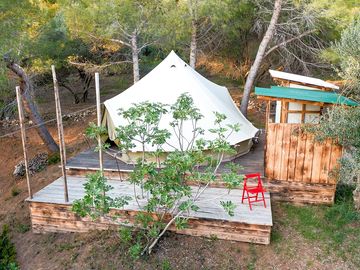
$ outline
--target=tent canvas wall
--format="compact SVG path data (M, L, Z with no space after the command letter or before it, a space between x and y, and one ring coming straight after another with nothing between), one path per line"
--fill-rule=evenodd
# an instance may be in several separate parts
M200 120L198 126L202 128L206 131L214 127L215 111L225 114L227 117L224 124L234 124L239 123L241 128L239 132L234 133L228 138L228 142L236 148L237 154L227 159L230 159L248 152L252 145L252 140L258 131L241 113L233 101L226 87L220 86L208 80L193 69L172 51L161 63L139 81L120 94L104 102L105 110L102 123L107 127L108 135L110 140L115 141L116 137L116 127L126 124L125 120L119 115L119 108L126 110L134 104L147 101L152 102L158 102L166 104L174 104L178 97L184 93L188 93L193 99L196 106L204 117ZM171 120L170 115L165 115L160 122L160 128L167 128L171 133L172 131L168 124ZM137 144L127 156L132 155L134 159L142 150L141 145ZM192 133L191 123L186 123L184 128L185 132L185 136L190 137ZM169 141L170 145L178 145L176 136L172 135ZM213 134L206 132L203 136L204 139L215 139ZM163 145L164 151L167 152L173 151L173 148L167 145ZM146 145L146 151L151 152L157 150L150 145ZM131 161L123 154L123 160L127 162Z

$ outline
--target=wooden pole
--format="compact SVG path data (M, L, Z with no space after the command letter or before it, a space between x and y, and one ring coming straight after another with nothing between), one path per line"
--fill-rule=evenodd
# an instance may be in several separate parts
M34 198L33 197L32 191L30 183L29 171L28 160L26 142L26 134L24 122L24 114L23 110L21 97L20 88L19 86L16 86L16 93L18 109L20 126L21 131L22 145L23 147L24 161L26 176L28 191L30 199Z
M95 80L96 98L97 116L97 124L100 129L101 126L101 116L100 97L100 92L99 77L99 73L95 73ZM102 146L101 137L102 136L98 135L98 139L99 157L99 161L100 171L102 175L103 173L103 151Z
M266 101L266 110L265 129L267 132L268 128L268 124L270 120L270 112L271 106L270 108L271 104L271 101Z
M68 190L66 172L66 167L65 169L66 161L66 153L64 137L61 108L59 95L59 91L58 82L56 77L55 66L53 65L51 66L53 79L54 87L55 100L56 114L58 131L59 141L60 152L61 164L62 171L64 183L64 196L65 202L69 202L68 194Z

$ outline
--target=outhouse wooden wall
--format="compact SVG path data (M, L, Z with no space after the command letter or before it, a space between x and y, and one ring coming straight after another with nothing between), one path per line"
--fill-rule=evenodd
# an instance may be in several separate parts
M333 203L336 186L336 170L338 167L338 160L342 154L342 147L329 140L322 142L317 142L312 134L306 134L301 131L298 124L278 124L269 123L267 131L265 157L265 174L269 191L273 193L273 197L286 201L291 201L295 203L331 204Z

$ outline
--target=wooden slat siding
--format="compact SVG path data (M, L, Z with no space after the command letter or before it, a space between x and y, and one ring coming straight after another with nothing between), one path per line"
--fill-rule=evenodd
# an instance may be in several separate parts
M298 138L298 143L296 152L295 171L294 181L298 181L302 182L303 180L303 171L304 165L305 153L306 147L307 135L302 133L303 132L299 131Z
M319 183L328 183L328 180L330 172L330 165L332 149L332 142L329 140L328 140L323 143L323 150L321 158L320 167Z
M228 195L228 190L223 188L208 188L200 197L197 205L200 207L199 211L192 213L193 217L200 218L223 219L231 221L232 220L239 221L250 224L257 224L272 225L271 209L269 193L265 193L265 197L268 208L263 208L260 204L250 211L247 204L241 204L241 199L242 190L233 190ZM60 178L38 192L36 194L34 201L40 202L63 203L63 198L59 194L62 187L60 182L62 178ZM107 193L110 197L120 196L133 196L133 186L128 182L113 181L109 179L108 183L115 188ZM76 199L82 198L84 195L83 185L86 181L79 177L69 177L69 192L70 203ZM220 205L220 200L224 200L225 198L234 202L237 206L232 217L227 215ZM125 210L140 210L137 204L134 200L130 201ZM144 200L138 200L142 206L145 202ZM193 192L196 192L196 188L193 188ZM140 189L136 192L140 193Z
M86 232L90 230L104 230L120 225L110 218L102 218L95 221L88 218L82 218L74 214L71 210L71 205L65 205L48 203L30 202L30 211L32 219L32 223L33 231L37 233L54 232ZM221 239L262 244L270 244L271 226L250 224L220 220L202 219L190 218L188 223L189 227L183 230L177 230L174 225L168 229L177 233L198 236L211 237L215 236ZM119 214L121 218L120 222L127 220L132 225L135 219L136 211L112 210L115 213Z
M274 169L273 178L278 179L280 179L281 169L282 150L283 138L283 133L284 125L276 125L277 132L276 133L276 140L274 144L275 146L274 165Z
M290 181L294 181L295 177L296 160L297 152L298 137L296 134L297 126L295 125L287 125L286 128L289 128L291 136L290 137L290 145L288 163L288 178L284 180ZM277 179L279 180L283 180L284 179Z
M312 168L311 182L314 183L319 183L320 179L321 165L321 161L323 149L323 144L318 142L315 142L314 145L314 152Z
M329 170L330 174L329 176L328 183L332 184L336 184L336 175L334 175L339 168L339 164L338 160L340 159L342 155L343 149L342 147L334 143L332 146L332 152L330 156L330 163Z
M324 204L328 205L333 204L336 186L336 178L332 176L332 171L339 166L337 160L342 156L342 148L330 140L320 143L316 142L314 135L310 134L302 136L297 132L299 124L269 124L268 133L275 133L279 131L273 126L279 126L283 125L282 148L283 153L280 160L275 157L275 153L278 153L278 149L273 149L281 145L277 142L279 136L274 137L274 134L268 134L267 137L273 140L267 142L268 149L265 155L274 157L273 163L277 162L281 163L280 172L274 171L279 167L266 165L265 169L269 175L265 181L267 181L267 190L270 191L274 200L291 202L295 204ZM288 129L291 135L286 143ZM287 144L289 141L289 152L287 157ZM274 177L280 174L279 178ZM287 169L287 178L285 176Z
M173 229L178 233L183 233L194 235L209 236L209 232L221 239L231 239L237 241L261 243L269 244L272 220L270 196L268 192L264 193L267 205L266 209L261 203L255 204L251 212L247 203L241 204L241 198L242 190L234 190L229 193L227 189L223 188L208 188L200 197L197 203L199 211L190 213L190 217L189 228L184 232ZM41 190L34 194L34 198L29 200L30 206L31 218L34 232L65 232L70 231L83 232L96 229L106 229L112 226L119 225L119 222L129 222L133 225L135 216L141 209L134 200L130 201L123 209L112 209L110 213L117 213L121 214L119 219L115 223L110 217L101 219L94 221L88 218L82 218L74 214L71 210L72 202L84 196L84 183L87 181L82 177L68 176L69 192L69 203L65 203L62 194L62 178L56 180ZM108 184L115 188L106 194L115 197L127 195L133 196L133 185L126 181L108 180ZM230 216L224 211L220 205L220 201L225 199L233 201L236 205L234 212L234 216ZM139 198L140 205L144 205L145 200ZM192 186L192 192L196 193L196 188Z
M273 179L274 175L274 171L275 157L275 147L274 143L276 140L276 131L277 133L276 125L272 124L269 123L268 127L268 131L266 137L267 144L266 148L267 154L264 156L266 156L266 160L265 164L266 164L265 174L267 178Z
M58 219L60 223L64 220L68 220L85 222L90 223L98 223L106 225L114 224L114 220L110 218L105 219L101 218L95 221L87 217L82 218L74 214L71 210L71 206L65 205L58 207L58 204L43 203L39 203L31 202L30 205L31 214L37 222L37 223L46 222L47 219ZM214 220L208 219L200 219L192 218L191 221L192 228L197 228L202 227L205 231L206 227L210 228L214 226L218 228L217 230L221 232L236 232L240 233L245 232L250 232L253 234L263 235L271 231L271 227L266 225L262 225L250 224L226 221L221 220L214 223ZM134 222L137 211L124 211L120 210L118 211L113 211L113 213L120 213L119 219L116 219L120 222L124 222L127 221ZM237 225L241 224L241 226Z
M315 141L315 137L311 134L302 134L299 130L299 124L277 124L270 123L267 136L268 141L267 144L266 157L267 155L266 175L268 179L272 179L293 182L318 183L328 183L332 167L336 166L336 161L341 155L341 148L329 140L321 143ZM334 185L334 179L330 182Z
M282 180L287 180L288 178L288 168L290 149L290 143L291 129L289 128L284 128L283 133L283 139L282 154L282 158L280 161L281 166L280 167L280 175L279 179Z
M290 202L294 204L301 205L309 204L332 205L334 200L335 186L334 184L318 184L298 182L292 182L277 180L273 180L265 179L264 184L267 190L271 193L271 197L272 201L277 201Z
M314 151L314 139L313 135L307 134L306 147L305 152L305 156L303 168L303 182L308 183L312 182L311 181L312 168Z

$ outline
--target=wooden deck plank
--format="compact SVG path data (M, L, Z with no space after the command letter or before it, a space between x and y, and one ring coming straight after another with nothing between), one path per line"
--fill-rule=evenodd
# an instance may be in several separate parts
M242 190L233 190L228 194L228 190L223 188L208 188L201 196L196 204L201 208L196 212L191 212L191 216L195 218L218 220L223 220L251 224L272 226L272 220L270 196L268 192L265 195L267 207L265 209L261 203L256 204L255 203L251 212L247 203L241 204L241 200ZM65 204L63 197L63 190L62 177L56 180L38 192L34 194L34 198L28 201L32 202L37 202L59 204ZM80 177L68 176L69 201L68 205L71 205L74 200L82 198L84 195L83 185L87 179ZM125 181L108 180L108 184L115 188L107 194L112 197L128 195L133 196L133 185ZM220 204L220 200L230 200L236 204L236 206L233 217L229 216L222 208ZM124 210L138 211L140 210L135 200L131 200ZM146 200L139 200L140 205L144 205ZM140 188L137 187L138 194L140 194ZM194 187L192 192L196 193L196 188Z
M259 143L253 146L249 153L242 156L238 157L231 161L225 162L220 166L219 171L220 173L227 170L226 164L230 162L239 164L244 168L240 173L247 174L249 173L260 172L263 176L264 172L264 153L265 135L264 133L259 136ZM73 171L70 173L74 175L76 170L93 171L99 170L99 158L98 153L93 150L95 149L88 149L69 159L68 160L66 166L67 169ZM108 154L104 153L104 172L117 172L120 170L120 172L131 172L133 169L133 165L124 162ZM113 178L117 177L116 173L115 173Z

